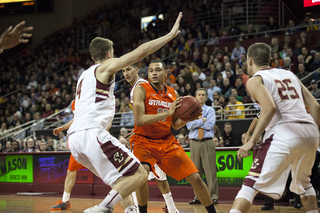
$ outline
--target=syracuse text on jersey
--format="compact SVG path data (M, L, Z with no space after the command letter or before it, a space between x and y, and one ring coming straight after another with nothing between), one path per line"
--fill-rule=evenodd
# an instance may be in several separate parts
M148 104L152 106L160 106L168 108L170 108L170 107L172 103L164 102L166 101L154 100L150 99Z

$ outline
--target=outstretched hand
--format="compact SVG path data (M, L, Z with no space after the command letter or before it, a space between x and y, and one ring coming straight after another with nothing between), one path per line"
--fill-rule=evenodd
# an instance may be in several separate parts
M13 28L11 25L7 30L3 31L5 32L1 35L0 40L0 53L4 52L3 51L3 49L8 49L13 47L21 43L26 43L30 40L24 38L28 38L32 37L32 33L26 33L34 29L33 28L33 27L22 27L24 26L26 22L24 21L22 21Z
M128 130L128 134L125 135L124 138L129 141L132 136L136 134L133 132L133 129L126 129Z
M180 22L183 16L181 11L180 13L179 11L179 14L177 18L175 23L170 32L173 36L174 37L176 37L180 32L179 27L180 29Z

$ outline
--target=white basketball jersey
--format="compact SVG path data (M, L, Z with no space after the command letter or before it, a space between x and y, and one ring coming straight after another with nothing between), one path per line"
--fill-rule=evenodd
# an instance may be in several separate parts
M86 129L95 128L101 128L106 129L112 121L115 113L115 101L114 92L115 80L113 79L111 83L107 84L103 84L95 77L95 73L96 69L100 64L95 64L88 69L82 74L78 80L77 85L77 89L75 101L75 115L74 120L71 126L68 131L68 134L78 131Z
M148 82L148 81L142 78L138 78L134 85L132 87L130 91L130 103L133 104L133 94L134 90L137 85L137 84L142 83Z
M254 76L262 76L264 86L268 89L272 96L275 102L277 109L270 123L266 129L268 131L274 126L283 123L295 123L299 122L304 123L314 123L314 121L310 114L307 113L304 103L303 99L302 90L299 80L291 71L287 71L282 69L274 68L270 68L272 69L261 70L257 72Z

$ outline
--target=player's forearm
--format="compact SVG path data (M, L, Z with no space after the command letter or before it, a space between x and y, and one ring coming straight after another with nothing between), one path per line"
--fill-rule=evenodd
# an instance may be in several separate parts
M252 141L257 141L257 140L262 133L263 133L265 129L271 121L276 110L276 107L272 107L268 108L264 108L261 112L261 114L258 121L257 122L256 126L253 131L252 135L250 139L254 140Z
M318 127L319 127L320 123L320 107L319 105L315 105L311 107L309 107L310 111L309 111L311 116L312 116L314 120Z
M251 135L255 128L258 120L259 119L255 118L254 119L251 123L246 134L249 136Z
M150 115L151 114L143 114L138 116L134 115L135 121L135 123L137 126L138 127L146 125L150 125L160 121L167 118L169 116L169 112L167 111L162 113Z
M175 122L172 122L172 127L174 130L178 130L184 126L188 123L188 121L184 121L178 118Z
M64 130L69 129L73 122L74 118L71 119L73 120L71 120L67 123L60 127Z
M159 49L167 43L174 38L174 35L173 35L169 33L157 39L152 40L152 41L147 42L138 47L135 51L137 51L138 54L141 54L142 59L143 58L151 54Z

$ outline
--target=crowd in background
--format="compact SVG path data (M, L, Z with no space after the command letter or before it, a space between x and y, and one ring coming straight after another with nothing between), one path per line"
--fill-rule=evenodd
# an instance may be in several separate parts
M243 110L248 109L258 109L257 105L244 106L243 104L253 103L245 87L248 79L246 55L247 51L241 44L245 40L266 37L270 37L270 46L272 53L271 67L289 70L297 75L300 80L320 67L320 37L317 43L311 43L308 39L308 32L318 29L318 25L308 26L314 24L319 24L318 20L312 20L308 17L300 23L295 23L289 19L286 27L303 26L300 28L274 32L265 31L280 29L278 25L271 16L267 24L262 24L259 28L250 23L245 31L241 30L234 21L230 28L222 29L218 26L212 26L204 20L193 22L194 14L208 11L219 12L225 1L196 1L189 1L187 5L179 1L172 2L167 0L163 3L153 4L146 0L134 1L123 0L108 7L104 7L92 12L80 20L76 20L68 27L54 33L46 38L44 43L32 49L26 49L24 57L7 60L0 68L0 97L19 89L18 92L0 99L0 136L5 135L7 130L35 120L36 124L27 132L20 132L14 140L0 144L0 150L8 152L12 150L24 151L29 150L66 150L65 144L57 145L66 137L61 135L60 139L49 143L50 138L38 138L29 148L28 143L24 138L32 132L43 129L42 119L70 106L76 92L76 86L77 80L84 70L93 64L92 60L86 55L80 54L74 41L77 31L84 26L99 25L109 28L129 19L139 20L141 16L153 14L164 14L164 20L159 19L153 20L138 38L123 48L122 54L132 51L141 44L165 34L168 30L179 11L183 11L184 16L181 26L181 34L155 53L147 57L139 62L139 76L148 79L148 65L152 60L160 59L165 62L167 71L166 84L173 87L182 96L190 95L194 96L196 89L203 87L208 91L208 99L206 105L215 107L217 115L225 113L228 119L240 119L248 117ZM132 112L129 96L131 86L126 81L116 84L116 112L125 112L119 124L123 126L129 126L133 125ZM320 98L320 91L317 84L320 79L320 70L304 80L304 84L311 87L310 91L316 98ZM217 146L229 146L224 139L230 134L224 129L220 135L226 134L225 138L217 136ZM63 124L72 118L71 110L66 109L63 114ZM234 16L241 12L241 8L235 6L229 15ZM116 81L123 80L122 72L117 72ZM178 136L178 140L187 147L188 141ZM295 40L291 40L291 35L298 33L300 38ZM234 48L230 48L223 43L234 42ZM272 36L283 36L283 42L280 43L278 38ZM241 144L241 139L237 136L236 146ZM41 148L41 141L46 143L46 148ZM59 41L54 45L50 45L52 41ZM254 35L248 34L259 32ZM19 144L16 149L15 143Z

